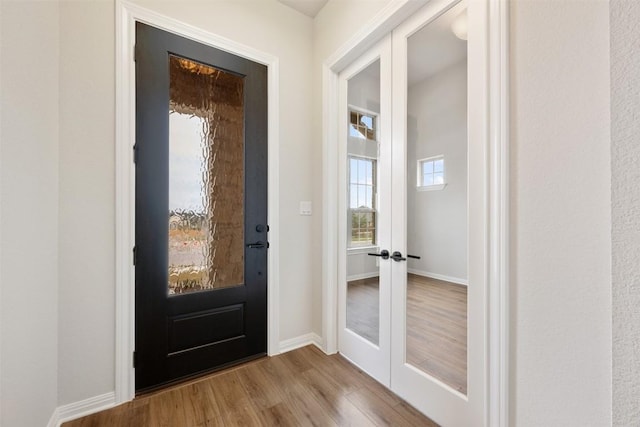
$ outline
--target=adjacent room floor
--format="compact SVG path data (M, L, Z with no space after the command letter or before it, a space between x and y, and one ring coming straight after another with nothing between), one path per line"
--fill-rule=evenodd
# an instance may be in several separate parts
M105 411L66 423L63 427L138 426L168 427L193 426L347 426L433 426L437 425L339 355L328 356L312 345L280 355L261 359L202 378L198 380L138 398L133 401Z
M408 273L407 324L407 362L464 394L467 392L467 286ZM349 282L347 302L347 327L373 343L378 345L379 305L379 288L378 277Z

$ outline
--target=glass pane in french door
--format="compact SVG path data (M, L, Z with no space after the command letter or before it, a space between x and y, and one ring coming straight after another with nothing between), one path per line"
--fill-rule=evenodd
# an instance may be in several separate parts
M169 117L169 206L168 221L169 241L168 294L175 295L239 285L244 282L244 122L244 81L242 77L207 65L171 55L169 59L170 82Z
M380 105L380 61L377 60L348 81L348 113L347 164L347 180L344 184L347 188L347 272L347 292L346 325L348 329L374 344L379 345L380 314L379 287L379 258L368 254L379 253L377 226L379 219L379 212L377 198L378 172L378 145Z
M411 36L408 41L407 119L407 237L408 265L406 313L406 362L464 394L467 392L467 85L466 10L460 4L445 13Z

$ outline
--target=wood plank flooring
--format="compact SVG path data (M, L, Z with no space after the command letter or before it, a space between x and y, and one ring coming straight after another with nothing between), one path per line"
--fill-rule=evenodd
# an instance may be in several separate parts
M154 427L257 426L434 426L437 425L339 355L327 356L312 345L277 356L258 360L162 391L140 397L123 405L63 424L64 427L127 427L150 426Z
M465 395L467 391L467 290L465 286L408 273L407 312L407 362L449 385ZM349 282L347 300L347 327L373 343L378 343L379 313L379 290L378 277Z
M346 322L347 328L373 343L379 346L379 277L361 279L348 282Z

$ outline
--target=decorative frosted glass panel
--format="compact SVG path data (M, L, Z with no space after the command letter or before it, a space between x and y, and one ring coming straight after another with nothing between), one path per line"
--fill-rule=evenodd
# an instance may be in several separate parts
M169 213L168 217L169 239L169 277L168 294L178 294L241 285L244 281L244 192L243 81L242 77L202 64L170 55L169 156Z

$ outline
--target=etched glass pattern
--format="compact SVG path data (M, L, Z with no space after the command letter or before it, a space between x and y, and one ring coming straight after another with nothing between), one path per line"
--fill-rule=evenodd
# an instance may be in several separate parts
M169 243L168 294L178 294L241 285L244 280L244 138L243 78L213 67L175 56L170 56L169 155L169 210L168 221Z

